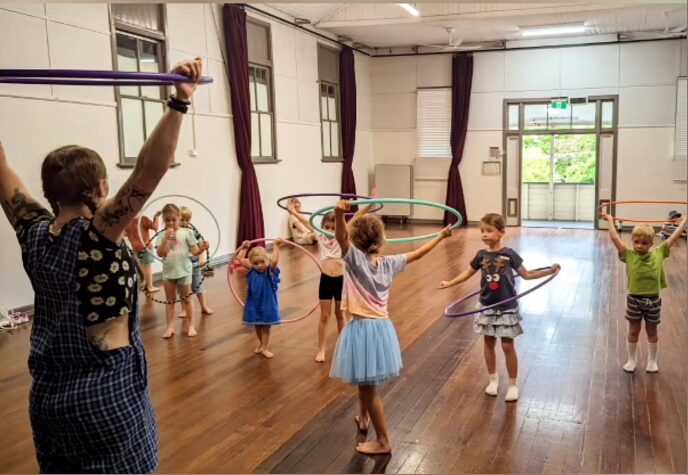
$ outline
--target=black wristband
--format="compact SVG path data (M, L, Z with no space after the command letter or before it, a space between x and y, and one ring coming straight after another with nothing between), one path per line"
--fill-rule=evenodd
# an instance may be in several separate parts
M166 105L170 108L184 114L187 114L190 103L189 101L183 101L171 95Z

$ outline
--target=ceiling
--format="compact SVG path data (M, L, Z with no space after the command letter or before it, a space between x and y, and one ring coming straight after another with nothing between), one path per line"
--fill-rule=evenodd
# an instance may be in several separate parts
M523 40L518 27L559 25L585 23L587 29L584 36L627 34L640 34L644 37L664 36L672 30L681 32L685 37L685 29L688 22L688 6L684 3L650 4L631 3L623 4L558 3L502 4L471 4L463 3L441 4L414 4L420 13L420 17L413 17L397 4L269 4L269 6L290 16L307 19L319 29L351 38L354 42L364 44L372 48L392 48L407 47L425 44L447 44L449 39L448 27L454 28L453 40L467 47L485 45L490 42Z

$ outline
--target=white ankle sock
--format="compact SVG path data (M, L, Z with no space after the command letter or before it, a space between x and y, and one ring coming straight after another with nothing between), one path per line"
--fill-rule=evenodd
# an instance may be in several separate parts
M634 372L635 370L636 364L637 342L631 342L627 341L627 349L628 359L626 363L623 367L623 370L627 372Z
M506 394L505 401L509 402L518 400L519 396L519 390L517 384L517 378L509 378L509 387Z
M648 355L648 360L647 364L646 371L650 373L658 372L659 370L657 362L658 343L653 343L649 342L648 345L649 354Z
M485 390L486 394L490 395L491 396L496 396L498 392L498 388L499 380L498 373L493 373L495 374L489 374L489 383Z

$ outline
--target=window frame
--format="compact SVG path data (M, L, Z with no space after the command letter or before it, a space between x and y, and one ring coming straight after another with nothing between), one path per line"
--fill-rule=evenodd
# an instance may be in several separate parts
M138 27L134 25L116 22L113 6L109 4L109 14L111 34L111 46L113 70L119 70L118 65L117 42L119 34L136 40L136 51L137 69L140 63L141 48L142 42L148 42L156 45L159 58L159 69L163 72L168 70L168 44L166 40L167 21L166 10L164 4L158 5L161 25L163 31L156 31ZM117 165L120 168L134 168L138 157L127 157L126 155L122 99L138 100L141 104L143 117L143 125L144 144L147 137L144 103L151 102L163 104L163 114L165 113L166 103L169 97L169 88L160 85L160 99L150 98L141 95L135 96L122 93L119 86L113 86L117 110L118 132L119 158ZM180 166L176 161L171 167ZM131 86L140 88L143 86Z
M319 92L319 106L321 130L321 161L326 162L344 162L342 144L340 90L340 85L323 80L318 80ZM330 129L330 151L332 148L332 143L331 124L333 123L337 124L338 146L337 155L325 155L324 146L323 130L326 123ZM323 85L327 88L334 87L335 111L335 120L329 119L329 100L327 101L328 107L328 119L323 118L322 101L323 97L329 99L329 93L326 89L325 96L323 96Z
M269 59L263 60L254 60L248 57L249 79L249 87L251 87L251 68L257 68L267 70L268 94L268 103L269 111L267 112L250 109L251 121L253 113L263 114L271 117L270 121L272 129L271 139L272 155L268 156L264 155L255 156L251 155L251 159L254 164L272 164L279 163L277 143L275 103L274 84L274 74L272 56L272 33L270 24L248 16L247 22L265 28L267 36L267 50L269 55ZM260 148L262 145L260 131L260 119L259 120L259 128L257 135L253 129L251 129L251 143L257 138ZM254 92L257 104L257 89L256 82L252 81L256 89Z

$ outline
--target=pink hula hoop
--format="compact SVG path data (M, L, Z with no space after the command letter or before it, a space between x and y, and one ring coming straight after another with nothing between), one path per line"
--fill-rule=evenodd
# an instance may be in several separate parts
M231 277L235 272L234 267L235 260L234 257L228 266L227 279L230 290L237 301L243 308L245 306L245 302L240 298L233 285ZM302 246L291 241L285 240L283 242L304 252L316 265L322 273L322 268L320 263L317 258ZM293 323L304 319L313 313L319 306L319 301L317 301L314 306L309 309L304 315L291 319L283 319L282 324ZM259 238L248 242L252 244L272 242L276 239L267 238ZM236 256L242 248L238 247L231 256Z

